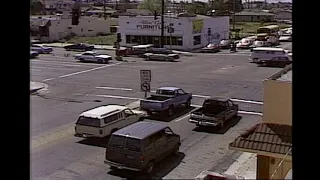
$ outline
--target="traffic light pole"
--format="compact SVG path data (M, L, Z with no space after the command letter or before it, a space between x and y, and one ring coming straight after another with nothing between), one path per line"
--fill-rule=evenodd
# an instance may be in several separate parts
M160 43L160 47L163 48L164 44L164 12L165 8L164 3L165 5L164 0L161 0L161 36Z

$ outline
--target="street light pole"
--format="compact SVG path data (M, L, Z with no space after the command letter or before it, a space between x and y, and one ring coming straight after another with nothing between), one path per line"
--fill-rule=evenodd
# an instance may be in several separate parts
M103 6L104 16L104 20L106 20L106 0L104 0Z
M162 0L161 3L161 34L160 43L160 47L163 48L164 44L164 12L165 8L164 3L165 5L164 0Z

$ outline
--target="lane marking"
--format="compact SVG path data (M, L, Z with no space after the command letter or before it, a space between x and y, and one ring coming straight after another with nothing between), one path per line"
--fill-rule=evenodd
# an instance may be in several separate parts
M178 122L190 116L190 114L188 114L184 116L174 121L174 122Z
M55 79L57 78L50 78L42 80L42 82L50 81Z
M54 65L61 64L65 65L66 64L74 65L87 66L101 66L101 64L87 63L80 63L76 61L72 62L57 61L53 60L52 61L40 60L34 60L30 61L33 62L35 64L50 64Z
M99 86L101 87L94 87L97 89L101 89L114 90L130 91L132 91L132 89L128 88L123 88L109 87L105 87Z
M39 72L43 70L38 69L34 69L32 68L29 70L34 71L38 71Z
M94 68L82 71L77 72L64 75L58 77L61 78L68 77L76 75L85 73L101 69L108 67L109 67L121 64L121 62L118 62L118 63L107 65Z
M243 114L252 115L256 115L263 116L263 113L257 112L243 111L238 111L239 114Z

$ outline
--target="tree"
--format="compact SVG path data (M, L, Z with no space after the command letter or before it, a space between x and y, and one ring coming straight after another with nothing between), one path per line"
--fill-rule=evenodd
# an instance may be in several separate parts
M40 12L41 12L41 11L44 7L44 5L42 1L43 0L30 0L30 13L32 14L36 14Z
M156 12L160 13L161 11L161 1L163 0L143 0L141 4L139 5L139 9L143 9L148 10L152 12L158 11Z

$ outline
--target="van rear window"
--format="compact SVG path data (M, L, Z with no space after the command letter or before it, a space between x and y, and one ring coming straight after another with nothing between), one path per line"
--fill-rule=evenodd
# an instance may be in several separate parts
M110 145L115 148L124 148L125 146L125 149L132 151L140 152L140 140L138 139L131 138L127 138L122 136L118 136L114 135L111 139Z
M76 123L76 124L81 125L95 127L99 127L101 126L100 119L96 118L93 118L81 116Z

